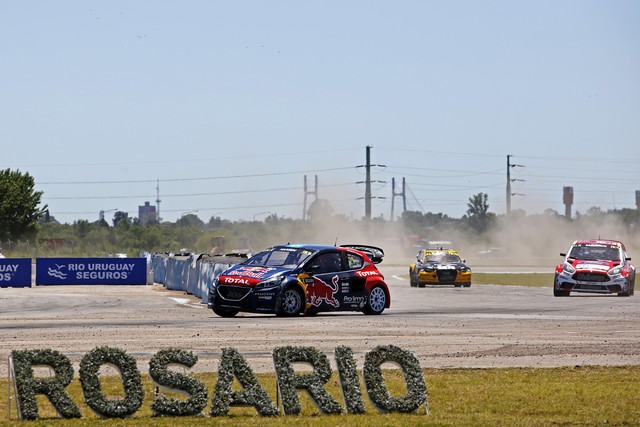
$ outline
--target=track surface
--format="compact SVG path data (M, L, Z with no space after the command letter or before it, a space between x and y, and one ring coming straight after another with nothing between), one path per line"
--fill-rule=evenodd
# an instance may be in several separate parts
M181 292L168 291L162 286L63 286L20 289L0 289L0 369L7 373L7 360L11 349L50 348L61 351L77 364L83 355L95 347L104 345L122 348L136 357L143 373L150 356L162 348L175 347L193 351L200 357L194 371L216 371L222 347L237 347L255 371L273 371L272 349L282 345L314 346L331 355L338 344L352 347L360 368L365 353L378 345L392 344L415 352L423 367L541 367L587 365L640 365L640 295L625 297L575 294L568 298L553 298L551 287L540 288L488 285L473 285L469 288L411 288L406 279L407 267L380 267L392 291L392 306L380 316L368 316L358 313L319 314L315 317L283 318L266 315L241 314L231 319L219 318L196 298Z

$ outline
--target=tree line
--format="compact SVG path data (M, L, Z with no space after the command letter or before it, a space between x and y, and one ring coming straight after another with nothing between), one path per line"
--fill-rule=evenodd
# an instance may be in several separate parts
M137 257L141 252L177 252L184 251L215 254L242 251L253 252L275 244L292 242L329 244L340 243L367 243L380 245L409 246L417 239L449 240L455 235L457 241L473 242L480 246L491 246L497 233L509 235L528 227L540 235L550 224L578 230L588 222L590 229L598 229L598 224L613 223L620 224L621 229L636 239L640 216L637 209L622 209L605 212L594 206L584 214L576 213L575 218L569 219L550 209L539 215L528 215L523 211L513 210L508 217L490 212L488 197L484 192L469 197L465 215L459 219L440 213L406 211L396 220L386 220L381 217L353 219L341 214L336 214L327 200L318 199L309 206L307 220L286 218L271 214L262 221L229 221L213 215L206 223L194 214L186 214L174 222L147 221L143 224L138 218L130 218L126 212L115 212L110 224L105 218L97 221L77 220L71 224L59 223L48 211L48 207L41 204L42 192L34 191L35 183L31 174L8 170L0 170L0 247L5 256L20 257L57 256L114 256L119 253Z

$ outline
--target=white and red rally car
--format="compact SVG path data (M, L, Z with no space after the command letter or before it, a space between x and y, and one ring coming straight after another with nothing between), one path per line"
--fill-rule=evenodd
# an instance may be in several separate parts
M634 294L635 268L631 263L631 258L627 256L624 244L614 240L596 240L578 240L573 243L567 253L560 253L566 260L555 267L554 297L569 296L571 292L579 292L609 294L617 294L621 296L629 296Z

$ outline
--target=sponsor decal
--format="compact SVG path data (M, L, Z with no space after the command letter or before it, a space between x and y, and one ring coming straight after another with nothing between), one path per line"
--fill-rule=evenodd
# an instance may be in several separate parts
M36 284L41 285L97 284L146 284L147 263L145 258L129 258L125 259L109 258L37 258L36 263Z
M379 274L378 272L374 271L356 271L355 274L360 277L365 277L378 276Z
M250 280L237 277L232 277L226 276L222 278L223 283L228 284L240 284L249 285L249 281Z
M346 304L359 304L357 305L364 304L366 301L366 297L362 296L351 296L348 295L344 296L343 301Z
M313 277L313 283L307 284L306 293L307 291L307 302L317 308L323 302L329 304L335 308L339 307L340 303L336 300L334 296L339 290L338 283L339 277L336 275L332 277L332 284L330 285L318 277Z
M595 262L580 262L582 263L578 263L575 267L577 269L585 269L597 271L607 271L610 269L609 265L605 263Z
M32 280L31 276L32 268L31 259L27 258L0 258L0 288L7 287L30 287Z

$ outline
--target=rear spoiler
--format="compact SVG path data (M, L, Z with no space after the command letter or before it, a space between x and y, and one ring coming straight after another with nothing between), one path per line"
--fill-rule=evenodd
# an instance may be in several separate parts
M373 263L376 264L381 263L384 256L384 252L381 248L373 246L365 245L345 244L339 246L357 250L366 253Z

